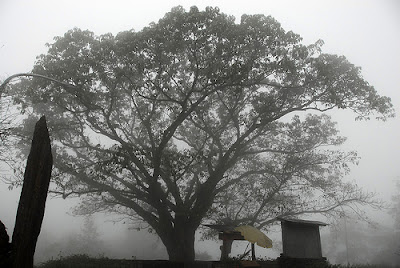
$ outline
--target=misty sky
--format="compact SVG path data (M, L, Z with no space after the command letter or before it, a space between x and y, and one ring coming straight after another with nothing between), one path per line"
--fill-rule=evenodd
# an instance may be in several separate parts
M133 1L115 0L111 1L71 0L65 1L37 0L33 1L23 0L0 0L0 81L15 73L30 72L36 56L46 51L45 43L51 43L54 36L58 36L75 27L92 31L97 35L108 33L116 34L121 31L132 29L138 31L153 21L157 21L174 6L181 5L187 9L194 4L202 10L207 6L218 6L222 12L234 16L239 20L242 14L260 14L271 15L281 23L285 30L290 30L302 36L305 44L313 43L319 39L324 40L323 52L344 55L354 64L362 67L362 73L365 79L376 88L379 94L391 97L398 116L385 122L369 121L354 121L355 115L349 112L337 111L331 113L343 136L349 137L344 149L358 151L361 158L359 165L354 167L346 179L356 182L367 190L376 192L379 197L387 201L394 192L395 179L400 180L400 0L343 0L285 1L251 0L239 1L225 0L213 1L209 0L175 1L147 0ZM5 183L0 183L0 219L12 230L20 190L9 192ZM61 223L60 216L66 213L70 205L50 198L43 226L55 226Z

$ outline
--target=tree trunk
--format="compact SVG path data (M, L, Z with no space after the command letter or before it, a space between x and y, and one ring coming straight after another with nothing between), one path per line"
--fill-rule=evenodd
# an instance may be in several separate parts
M52 159L50 140L45 118L44 116L36 123L33 137L32 144L30 153L28 157L27 164L24 176L24 181L20 198L16 219L12 240L12 244L13 268L26 268L33 267L33 260L37 239L39 235L45 210L45 205L51 174L53 160Z
M173 229L173 231L167 234L158 234L166 247L169 258L169 260L173 261L177 261L190 262L195 260L195 252L194 248L195 238L195 232L198 227L192 227L187 225L177 224Z

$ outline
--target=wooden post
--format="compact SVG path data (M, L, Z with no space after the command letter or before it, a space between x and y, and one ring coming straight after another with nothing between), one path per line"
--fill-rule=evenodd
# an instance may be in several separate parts
M221 251L221 255L220 259L221 261L225 261L228 260L229 256L229 255L231 251L233 240L223 240L223 243L221 247L220 246Z
M24 181L20 198L16 219L12 240L12 255L14 268L33 268L33 260L37 239L39 235L44 215L46 198L50 181L53 160L51 150L50 140L45 117L44 116L36 123L33 136L31 150L28 158L24 176Z
M231 231L227 232L226 232L223 231L219 233L219 239L223 241L223 243L220 247L221 251L221 255L220 259L221 261L225 261L229 258L229 254L231 253L232 244L234 240L244 240L244 238L241 234L240 232Z
M251 247L252 257L252 261L255 261L256 260L255 253L255 244L253 243L251 243Z

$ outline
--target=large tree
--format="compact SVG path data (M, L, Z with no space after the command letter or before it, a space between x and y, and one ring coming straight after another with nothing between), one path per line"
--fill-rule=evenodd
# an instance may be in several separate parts
M65 196L82 195L81 212L112 211L128 216L140 227L154 229L166 247L171 260L194 260L195 232L202 222L221 222L242 223L263 227L274 221L279 216L294 216L304 213L332 213L342 206L371 201L371 196L340 180L357 158L354 152L340 152L334 147L344 143L330 117L321 112L336 108L353 110L358 118L368 118L372 115L382 119L393 116L393 109L389 98L380 96L361 76L360 69L347 61L345 57L321 53L322 40L307 46L302 44L300 35L284 31L275 19L262 15L243 15L239 23L213 7L200 12L195 6L187 11L178 6L158 21L138 32L132 31L96 36L91 32L74 29L55 39L46 54L39 56L32 71L75 86L68 86L39 79L23 80L12 86L17 101L32 115L46 114L55 151L53 191ZM28 117L25 126L30 126Z

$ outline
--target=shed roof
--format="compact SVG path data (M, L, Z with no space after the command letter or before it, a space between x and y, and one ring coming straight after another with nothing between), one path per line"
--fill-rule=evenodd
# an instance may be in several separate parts
M226 225L219 224L221 225L215 224L205 224L203 225L218 231L221 232L231 231L235 231L235 227L236 227L238 226Z
M278 217L278 221L279 220L282 222L289 222L303 224L313 225L324 226L328 225L328 224L323 222L317 221L303 220L299 219L289 218Z

